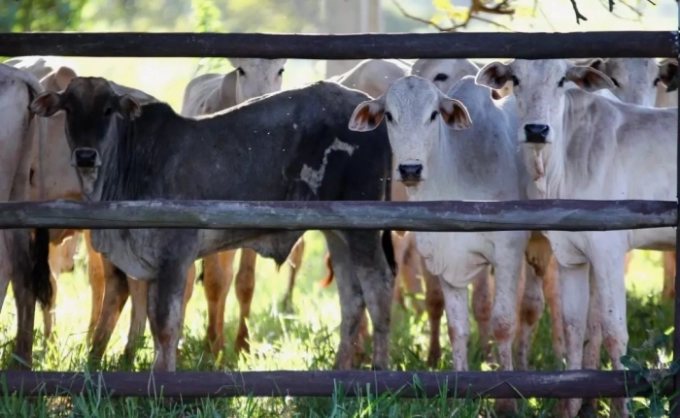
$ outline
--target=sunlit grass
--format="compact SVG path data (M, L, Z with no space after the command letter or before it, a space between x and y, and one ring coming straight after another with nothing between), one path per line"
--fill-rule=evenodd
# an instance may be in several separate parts
M273 261L258 258L256 272L256 287L249 324L251 334L251 354L237 359L232 352L239 309L232 290L228 296L225 331L227 343L223 354L230 368L241 370L331 370L339 335L340 313L335 285L323 290L318 284L324 273L323 258L325 244L320 233L311 231L307 236L306 251L294 294L295 314L285 314L280 311L280 303L287 286L287 265L277 273ZM466 417L486 416L493 405L488 401L436 398L405 400L386 395L344 399L339 393L328 399L311 398L281 399L250 398L202 400L170 406L153 399L110 399L105 394L93 392L77 397L62 398L33 402L19 397L3 395L0 399L0 416L145 417L149 416L180 417L431 417L447 416ZM57 309L57 343L43 348L41 314L37 315L34 367L38 370L86 370L87 351L85 341L90 309L90 292L85 273L84 247L82 243L74 272L62 275L59 281ZM651 337L662 334L672 325L672 307L661 305L658 297L662 283L661 254L635 252L628 279L630 347L639 347ZM418 318L399 308L394 309L390 367L397 370L425 370L428 344L426 316ZM215 370L216 366L203 355L206 321L206 307L202 285L197 285L188 307L179 370ZM533 369L547 370L560 368L552 352L548 315L543 315L529 359ZM127 303L111 341L104 364L105 370L120 370L119 359L126 341L131 308ZM15 308L10 292L0 319L0 353L4 365L9 363L11 342L15 331ZM531 400L520 402L520 416L553 417L556 400ZM149 369L153 356L150 332L147 326L145 343L138 355L132 370ZM481 363L475 325L473 320L470 352L471 370L489 370L489 365ZM442 337L444 352L439 369L451 369L451 361L447 338ZM603 366L607 368L608 358L603 354ZM641 361L651 361L642 353Z

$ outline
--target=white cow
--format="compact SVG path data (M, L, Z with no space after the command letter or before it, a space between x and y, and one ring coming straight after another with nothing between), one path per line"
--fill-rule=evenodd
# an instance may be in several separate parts
M363 91L373 97L382 96L392 83L409 74L414 74L433 81L442 92L446 93L450 87L466 75L476 75L478 67L467 59L418 59L413 64L397 59L368 59L362 61L347 72L329 79L348 87ZM428 313L428 319L430 327L430 342L427 363L430 367L436 367L441 356L441 349L438 335L444 308L443 297L438 280L429 273L426 268L421 268L422 260L417 251L412 251L409 259L397 259L398 277L402 279L404 287L411 293L420 294L424 291L416 274L421 271L425 284L425 308ZM490 320L492 300L489 269L484 269L473 279L472 312L478 325L480 345L485 357L489 359L493 357L490 341ZM402 183L393 178L391 184L391 197L393 201L407 201L406 189ZM397 258L414 238L404 235L407 240L396 241L395 252ZM398 282L395 286L395 296L400 303L403 299L400 293L401 287ZM360 338L369 337L365 327L366 315L364 316ZM421 312L422 308L416 303L416 313ZM363 342L358 340L357 347L363 347Z
M614 89L615 85L606 75L590 67L574 65L565 60L515 60L506 64L495 62L483 67L477 77L477 83L497 88L509 81L513 81L520 127L518 131L525 158L525 164L535 183L529 187L529 196L534 199L627 199L672 200L675 193L677 146L675 136L677 129L677 109L658 109L627 104L589 93L603 88ZM600 311L604 344L615 370L623 370L620 359L625 353L628 340L624 275L624 261L626 252L634 248L660 250L669 250L675 247L675 232L672 228L600 232L596 231L573 232L555 231L546 232L558 264L563 302L568 368L573 370L582 368L584 339L589 305L589 280L594 284L595 296L600 298L597 306L589 306ZM582 400L572 399L561 404L561 411L565 416L574 417ZM612 415L627 416L624 399L616 399L612 409ZM570 81L582 89L565 89L565 84Z
M367 59L360 62L353 68L342 74L329 78L328 81L333 81L350 88L362 91L372 97L377 97L383 94L394 81L405 76L410 71L411 66L408 62L397 59Z
M556 289L554 268L549 268L547 259L544 266L534 264L532 269L525 269L525 276L520 288L522 296L518 311L519 319L517 353L517 368L525 371L528 367L528 358L533 330L543 314L546 298L550 307L554 349L558 357L563 354L563 334L559 298ZM417 59L413 65L410 73L430 80L444 93L448 92L452 86L465 76L476 76L479 70L478 65L469 59ZM478 325L480 345L486 358L492 358L490 318L492 302L492 286L490 273L484 270L473 280L472 308L475 319ZM512 83L508 82L501 90L492 90L493 99L499 99L512 94Z
M650 107L671 107L657 105L669 96L676 98L675 105L677 107L677 93L667 93L666 88L673 74L673 60L668 60L658 64L654 58L610 58L604 59L598 58L584 63L607 75L616 86L611 92L622 102ZM595 310L588 318L588 334L586 338L588 342L584 356L584 368L599 369L602 338L599 316ZM675 267L675 252L664 252L664 281L662 297L667 300L671 300L671 295L674 291ZM592 399L590 407L595 408L598 400ZM626 267L627 272L629 258L626 259Z
M522 198L522 175L516 138L517 126L511 110L513 97L494 102L491 89L475 85L473 77L464 77L446 96L430 81L417 76L407 76L393 84L382 97L359 104L351 117L349 127L357 132L375 129L385 119L390 141L397 162L394 175L406 186L409 201L458 200L516 200ZM495 295L491 317L492 328L498 347L501 370L512 370L512 348L517 322L516 302L523 261L523 252L530 235L524 231L510 232L452 233L414 232L416 245L429 271L439 277L444 295L452 345L454 370L468 370L467 347L469 334L468 303L468 286L476 275L489 264L495 267ZM482 166L478 161L488 162Z
M28 73L0 63L0 202L29 200L29 184L31 156L33 146L32 135L36 133L44 140L44 125L33 122L33 116L28 110L28 106L33 98L42 93L43 89L36 77ZM45 306L49 301L50 284L48 260L47 256L48 238L46 230L35 231L36 243L40 245L35 254L40 260L31 254L31 230L27 229L0 230L0 310L4 301L9 283L12 282L17 308L17 334L14 351L19 359L30 368L32 360L33 331L36 297L40 300L41 305ZM41 275L36 275L37 269L41 269Z
M419 59L414 62L411 70L411 74L425 78L433 82L440 90L446 94L454 84L467 75L474 76L478 73L480 67L474 62L468 59ZM512 83L507 83L501 90L493 90L495 99L505 97L512 93Z
M235 69L226 74L207 73L199 76L190 81L185 89L181 115L186 116L193 116L209 114L240 104L251 98L257 97L281 90L282 77L287 59L254 59L230 58L230 62Z

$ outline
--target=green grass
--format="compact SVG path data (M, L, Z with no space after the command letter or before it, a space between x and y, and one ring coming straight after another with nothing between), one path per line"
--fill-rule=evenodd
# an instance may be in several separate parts
M256 271L256 288L250 321L251 355L237 359L232 350L239 309L232 289L227 301L225 356L229 365L238 370L331 370L339 335L340 315L336 287L321 289L317 284L324 274L323 257L325 246L320 232L309 232L303 264L294 293L295 314L280 313L279 303L287 287L287 265L277 274L272 261L259 258ZM154 399L108 399L104 393L92 392L82 396L32 400L10 395L0 385L0 417L273 417L477 417L491 414L492 403L488 401L442 398L406 400L384 395L379 397L345 398L339 395L327 399L311 398L282 399L248 398L203 400L170 406ZM672 305L659 303L662 280L661 253L635 252L627 283L629 296L628 309L631 357L647 367L669 360L671 343L668 338L657 339L656 346L649 348L649 342L669 331L672 325ZM43 348L41 314L37 315L33 366L38 370L86 370L86 349L85 339L90 307L90 292L85 274L84 246L82 242L74 272L62 275L59 281L57 309L57 344ZM428 327L425 316L418 318L395 306L391 339L391 368L401 370L427 370ZM197 284L187 310L179 370L216 370L215 366L202 355L206 323L206 308L202 286ZM547 311L541 320L530 355L531 367L538 370L555 370L561 367L553 356ZM11 359L11 343L16 327L15 307L10 291L0 321L0 355L5 368ZM120 370L119 357L122 353L129 324L129 301L111 340L104 364L105 370ZM520 416L553 417L556 400L530 400L520 401ZM153 354L150 332L147 326L145 345L139 353L132 370L149 370ZM475 323L471 321L472 331L470 355L470 370L490 370L490 365L481 362ZM446 333L442 330L443 357L439 369L451 370L451 358ZM603 367L608 368L608 358L602 353Z

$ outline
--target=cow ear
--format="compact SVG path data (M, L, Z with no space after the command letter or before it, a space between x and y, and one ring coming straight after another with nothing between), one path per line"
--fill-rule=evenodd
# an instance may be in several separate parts
M605 72L605 60L601 58L595 58L593 59L588 61L584 64L582 65L590 67L601 72Z
M29 106L29 110L35 114L44 117L49 117L63 109L62 99L60 94L52 91L47 91L40 94L33 100Z
M442 94L439 99L439 105L440 113L444 122L450 127L455 130L463 130L468 128L473 124L468 111L464 104L458 100L450 98Z
M672 60L666 60L659 64L659 80L666 86L671 86L671 82L678 72L678 61L670 59ZM666 91L670 92L676 90L678 86L672 86L675 87Z
M61 91L65 90L73 79L77 77L77 75L73 69L67 66L61 66L56 70L54 78L55 83L58 88L57 91Z
M573 82L582 89L589 92L594 92L601 89L613 89L616 87L612 80L605 74L589 66L572 66L567 71L565 79Z
M119 105L118 112L121 116L130 120L133 120L139 117L142 113L140 104L131 96L127 94L122 94L124 95L119 96L118 101Z
M484 66L477 74L474 82L479 85L483 85L495 89L502 89L506 84L506 83L512 79L512 71L509 66L500 62L493 62Z
M356 107L350 119L348 127L353 131L364 132L373 130L379 126L384 116L384 104L381 96L379 98L361 103Z

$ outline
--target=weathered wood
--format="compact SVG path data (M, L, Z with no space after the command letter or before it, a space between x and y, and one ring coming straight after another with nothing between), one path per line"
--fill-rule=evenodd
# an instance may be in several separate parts
M633 200L623 201L547 200L488 202L437 201L429 202L365 202L332 201L315 202L289 201L283 202L179 201L151 201L97 202L54 201L46 202L20 202L0 203L0 228L36 227L106 229L129 228L153 228L216 229L233 228L302 230L317 229L389 229L419 231L495 231L526 230L617 230L676 226L677 206L675 202Z
M677 266L680 266L680 252L677 248L680 243L680 234L676 234L676 276L674 281L675 295L674 306L675 304L674 315L674 338L673 357L677 363L680 358L680 323L680 277L677 273ZM675 396L671 399L670 406L672 417L676 418L680 418L680 397L679 393L680 387L680 373L676 373L673 378L673 384ZM678 207L680 210L680 170L677 171L677 190L676 199L678 199ZM680 42L680 19L676 34L676 42ZM677 143L680 148L680 125L678 125L677 132ZM677 168L680 168L680 154L677 155ZM680 87L675 91L680 102ZM680 220L678 218L676 227L680 228ZM680 18L680 5L678 11L678 17ZM677 114L680 118L680 107ZM677 58L680 58L680 54Z
M550 58L643 57L677 57L675 31L616 31L604 32L553 33L439 33L417 34L412 33L315 35L301 34L211 33L60 33L56 32L0 33L0 56L45 55L106 57L217 57L317 59L418 58L523 58L527 59Z
M1 372L0 378L8 393L21 393L25 396L56 396L81 393L85 390L100 390L112 397L140 397L155 396L191 398L252 396L257 397L330 397L336 389L344 392L346 397L365 396L368 389L375 394L390 393L406 398L439 396L444 392L448 397L523 398L543 398L624 397L628 395L645 396L650 394L650 386L645 379L633 372L585 371L558 372L425 372L315 371L231 372L107 372L97 374L89 374L66 372Z

